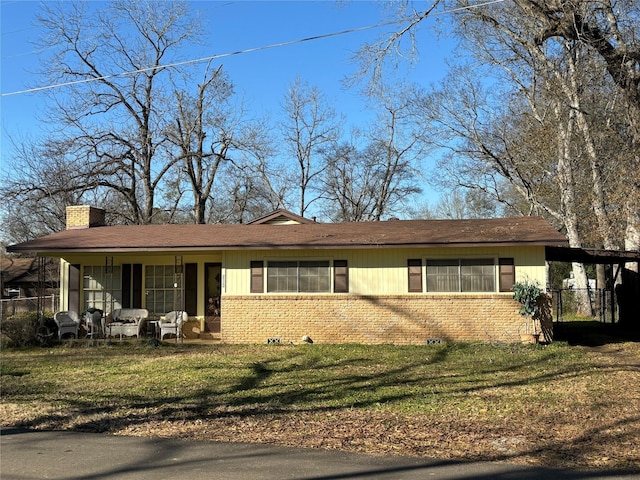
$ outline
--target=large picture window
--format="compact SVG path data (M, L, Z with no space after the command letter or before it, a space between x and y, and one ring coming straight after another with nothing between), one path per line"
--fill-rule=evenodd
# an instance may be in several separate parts
M267 265L267 292L330 292L330 274L329 261L270 261Z
M495 291L495 267L492 259L448 259L444 260L427 260L427 291L432 292L491 292Z
M121 308L122 291L121 266L114 266L107 269L104 265L100 266L89 266L83 268L84 309L95 308L107 313L114 309Z

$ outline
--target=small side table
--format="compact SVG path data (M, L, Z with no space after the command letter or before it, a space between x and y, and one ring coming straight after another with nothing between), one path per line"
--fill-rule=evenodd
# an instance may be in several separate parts
M146 330L147 337L153 338L157 338L159 334L159 321L157 320L149 320L148 323L147 332Z

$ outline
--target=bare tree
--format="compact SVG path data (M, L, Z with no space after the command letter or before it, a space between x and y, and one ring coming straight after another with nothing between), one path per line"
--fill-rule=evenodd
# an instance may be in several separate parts
M372 220L374 216L376 197L375 191L377 187L374 175L375 168L374 159L358 149L353 143L344 143L339 145L333 150L326 152L327 167L323 175L324 190L325 194L328 214L332 221L363 221Z
M225 194L214 199L209 219L209 223L245 223L273 211L282 206L280 200L274 195L268 182L265 182L262 176L256 173L255 164L251 163L234 165L231 172L223 172L221 179L221 189Z
M408 207L413 195L419 193L419 172L420 162L430 146L422 123L418 121L414 107L415 90L396 85L392 92L381 87L370 100L379 111L376 122L363 133L355 132L351 141L326 152L326 170L323 176L325 195L334 219L355 221L368 220L382 220L385 216L398 214Z
M627 178L625 189L625 248L636 249L640 246L640 163L638 143L640 120L640 45L637 35L637 26L640 19L640 9L636 2L618 2L614 5L610 0L579 1L527 0L479 6L464 0L444 1L435 4L426 11L417 12L405 17L405 26L365 50L367 63L376 67L381 66L388 52L392 52L406 34L414 31L437 5L454 13L458 33L480 64L497 66L503 69L503 78L507 77L525 91L535 89L539 81L555 83L557 99L562 105L574 109L572 149L576 153L575 140L579 135L582 151L590 163L588 169L591 184L590 206L597 217L597 228L603 244L613 247L617 244L602 175L604 170L600 159L607 156L609 152L598 151L594 126L587 116L596 110L587 111L583 92L590 90L584 80L590 71L607 77L617 92L608 98L620 97L626 108L625 114L617 120L626 125L627 150L635 153L619 165L618 172ZM517 189L532 198L523 181ZM371 52L382 52L386 55L370 56ZM405 6L411 6L414 2L406 2Z
M193 216L195 223L204 224L206 217L206 208L211 196L217 173L223 161L229 161L229 150L233 147L234 129L234 119L237 115L229 101L233 91L233 86L227 76L222 73L221 66L214 70L206 69L202 83L197 86L197 91L193 96L185 88L176 88L174 93L176 100L176 116L173 125L168 128L168 137L178 150L173 160L179 160L178 168L185 172L193 195Z
M320 198L320 193L317 188L317 181L326 167L322 153L336 142L340 135L341 121L335 111L329 105L317 87L311 87L299 78L290 87L284 99L283 110L285 117L281 125L281 130L286 151L295 162L295 177L299 198L297 203L299 214L303 216L311 204Z
M444 196L432 207L427 205L419 216L429 219L459 219L482 218L491 218L496 216L498 205L490 198L477 190L465 190L460 188L456 188L451 192Z
M617 248L619 244L616 238L626 237L626 242L637 234L638 190L637 174L631 174L631 181L625 185L616 181L615 186L627 192L627 215L626 233L615 232L612 204L614 190L605 187L601 157L617 158L620 171L636 171L637 160L631 161L618 150L606 151L598 148L596 132L611 122L601 114L608 111L606 96L596 97L589 92L610 93L608 86L601 81L594 82L592 72L607 72L601 57L591 54L589 42L581 41L579 35L538 35L540 24L535 15L524 15L509 6L502 5L469 10L461 13L461 31L466 33L465 39L470 40L477 57L504 70L507 78L527 100L535 122L542 123L547 119L540 114L543 109L541 99L550 105L558 149L555 177L560 204L554 215L561 220L572 246L579 247L585 244L583 232L588 231L587 224L600 234L590 242L612 249ZM574 263L573 268L577 286L586 292L587 282L583 265ZM598 27L585 24L583 16L572 13L576 30L587 29L593 34ZM583 292L580 304L583 313L590 314L589 296ZM553 203L548 196L544 201L545 209L551 213ZM587 218L586 207L594 213L595 223ZM527 13L527 5L536 2L516 2ZM597 23L596 15L591 11L589 20ZM578 198L587 198L588 202L579 205ZM630 118L629 125L633 128L634 119ZM590 188L584 189L586 178ZM630 144L636 143L632 134ZM542 98L534 93L543 92Z
M576 143L577 128L576 111L566 105L562 97L554 93L555 83L540 82L536 87L510 94L501 90L494 93L467 74L450 77L443 90L425 102L429 120L438 134L442 147L452 151L438 163L444 180L452 181L453 186L480 191L507 205L508 209L523 214L542 214L553 219L566 230L571 246L582 247L583 215L589 204L585 205L578 200L590 197L589 184L580 181L584 171L584 162ZM584 288L583 311L587 315L590 310L589 298L586 294L587 282L586 273L582 264L574 264L574 274L578 288ZM511 102L504 104L505 97Z
M626 248L637 249L640 245L640 163L638 155L638 111L640 104L640 46L635 32L640 15L636 3L624 2L614 9L610 1L558 2L551 0L529 0L477 6L463 0L440 3L455 10L456 31L473 60L474 75L467 75L468 81L453 77L454 84L468 83L453 96L431 101L439 105L432 121L447 133L440 136L443 147L455 153L442 163L459 185L494 193L497 199L510 201L510 208L521 208L515 193L529 205L528 213L541 211L554 217L566 230L571 246L583 246L586 238L593 244L615 249L623 236ZM604 182L610 169L605 166L604 157L613 160L625 181ZM577 287L587 287L586 274L582 265L573 264ZM425 17L417 13L406 22L407 28L414 29ZM532 148L543 137L548 145L555 145L555 154L543 147L538 151ZM628 113L606 117L616 111L611 106L623 102ZM483 82L470 80L482 69L490 74ZM615 216L623 197L625 218L621 223ZM482 89L489 84L500 92L492 98ZM590 313L587 294L580 303L584 313ZM614 141L604 141L600 132L607 132ZM537 137L523 137L523 132L539 132ZM624 233L616 229L617 224L623 224ZM397 37L391 36L387 41L397 43ZM593 82L598 76L607 80ZM590 221L589 209L596 221ZM545 177L554 188L549 189Z
M516 0L522 11L533 18L538 22L534 37L536 44L542 47L551 39L561 39L568 42L576 42L586 47L603 61L607 72L621 94L627 108L628 144L634 155L633 160L628 170L630 187L625 205L626 215L625 247L629 249L640 249L640 173L640 101L640 39L637 34L637 29L640 18L640 8L636 2L612 2L608 0L573 2L558 2L550 0Z
M13 150L12 167L0 187L0 196L3 200L3 239L16 242L25 241L43 235L64 230L65 209L66 205L77 204L83 199L90 198L102 202L106 201L103 196L99 196L99 192L90 190L80 173L83 169L82 157L76 157L67 143L38 140L27 136L19 141L13 140Z
M174 161L166 151L166 130L168 95L165 65L176 59L175 52L196 34L196 26L187 15L186 4L166 2L159 8L151 2L116 0L103 9L91 8L91 4L65 3L58 6L46 4L40 20L48 35L41 41L54 52L43 64L43 73L48 82L67 85L51 91L53 103L49 111L49 121L59 129L50 135L58 141L70 145L76 156L83 159L83 168L78 172L88 187L110 189L125 202L126 208L121 212L126 223L149 223L153 221L156 189Z

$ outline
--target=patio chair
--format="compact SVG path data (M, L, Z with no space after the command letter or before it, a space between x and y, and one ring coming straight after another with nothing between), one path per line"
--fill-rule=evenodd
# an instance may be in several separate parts
M182 326L188 319L188 314L184 311L171 311L166 314L164 318L159 320L158 324L160 328L160 340L163 340L165 335L172 334L176 335L176 341L182 338Z
M148 310L136 308L122 308L113 310L107 317L106 334L110 337L120 337L121 340L124 336L141 338L142 332L146 330L146 326L149 314Z
M78 329L80 324L80 320L77 312L73 311L59 311L54 316L54 320L58 328L58 335L59 339L62 339L64 335L73 334L75 338L78 338Z

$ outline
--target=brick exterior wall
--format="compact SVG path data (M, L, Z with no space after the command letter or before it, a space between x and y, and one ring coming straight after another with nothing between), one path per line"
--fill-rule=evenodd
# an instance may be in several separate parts
M316 343L406 344L424 344L430 340L440 339L446 341L518 342L520 333L524 331L524 318L518 313L519 305L510 295L499 294L427 295L416 296L403 295L375 296L334 295L330 296L276 296L272 295L223 297L222 308L222 341L229 343L264 343L270 338L277 338L283 343L300 343L302 336L307 335Z
M101 226L105 224L105 210L89 206L66 206L66 229L70 229L87 228L95 226Z

